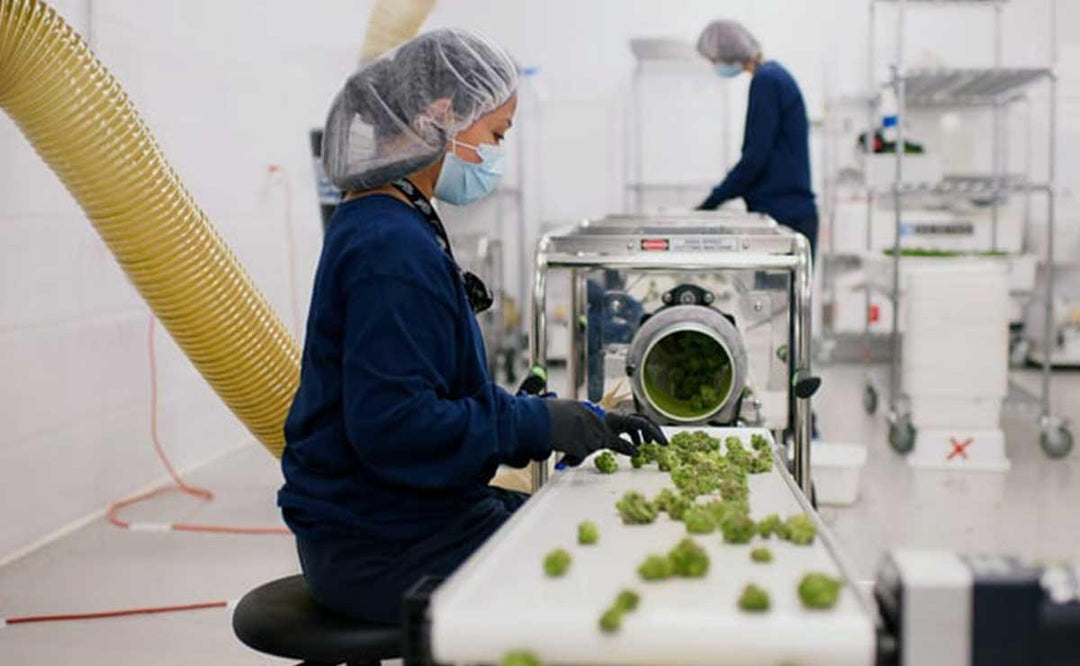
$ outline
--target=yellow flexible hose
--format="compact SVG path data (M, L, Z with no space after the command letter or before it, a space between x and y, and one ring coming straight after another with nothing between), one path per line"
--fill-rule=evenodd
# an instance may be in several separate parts
M0 0L0 104L75 198L145 300L201 374L248 429L277 457L284 448L283 423L299 379L299 350L292 337L183 186L122 87L91 52L84 40L49 6L40 0Z

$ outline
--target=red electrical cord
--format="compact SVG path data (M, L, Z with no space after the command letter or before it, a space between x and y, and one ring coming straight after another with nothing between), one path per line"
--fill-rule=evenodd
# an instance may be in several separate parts
M253 527L183 523L148 523L127 521L118 515L121 510L167 492L179 492L206 501L213 501L214 495L210 490L187 484L173 466L160 442L157 425L158 405L157 366L155 348L155 317L150 314L147 338L150 379L150 429L151 439L156 455L168 473L173 483L109 504L106 519L114 526L130 530L191 532L238 535L292 535L285 527ZM0 618L0 626L78 620L104 619L140 615L180 612L229 607L227 600L179 605L122 609L106 611ZM295 285L295 258L293 248L291 217L291 194L286 180L286 226L290 280L290 297L294 326L299 327L299 310ZM283 170L275 165L269 169L272 174Z
M148 614L156 614L199 610L228 607L229 603L225 601L210 602L171 606L126 609L109 611L48 615L26 616L0 619L0 624L12 625L75 620L101 619Z
M155 337L155 318L150 315L147 339L148 343L150 378L150 427L152 444L159 459L172 479L172 483L111 504L108 509L107 518L110 523L123 529L154 531L171 531L242 535L289 535L291 531L281 527L250 527L207 525L187 523L144 523L127 521L119 517L120 510L167 492L180 492L205 501L212 501L215 495L209 490L187 484L176 470L166 454L158 436L157 421L158 404L157 369L154 341ZM78 620L104 619L138 615L170 613L229 607L228 601L214 601L179 605L135 608L93 612L58 614L0 618L0 626Z
M172 465L160 442L157 425L158 407L157 367L155 348L155 318L150 315L147 338L149 361L150 383L150 431L152 443L156 454L172 480L172 484L145 492L128 499L112 503L108 509L107 518L110 523L121 528L138 530L195 532L242 535L290 535L291 531L282 527L248 527L209 525L189 523L146 523L130 522L119 517L120 510L167 492L177 491L205 501L212 501L214 497L212 491L187 484Z

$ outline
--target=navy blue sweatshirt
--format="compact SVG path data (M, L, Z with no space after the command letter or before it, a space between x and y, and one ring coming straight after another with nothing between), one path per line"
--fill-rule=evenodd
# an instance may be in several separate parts
M330 538L344 534L396 541L414 540L430 534L452 519L490 504L488 483L501 463L519 467L550 455L548 410L541 398L513 396L494 384L489 376L482 339L455 266L438 244L430 224L412 206L384 194L342 202L328 227L310 305L300 384L285 424L286 447L281 464L286 481L277 498L287 523L300 538Z
M817 216L811 186L808 141L808 119L802 95L796 82L789 72L778 63L770 61L759 65L754 72L750 87L741 159L700 207L712 210L726 201L738 197L744 198L748 211L766 213L781 222L804 219Z

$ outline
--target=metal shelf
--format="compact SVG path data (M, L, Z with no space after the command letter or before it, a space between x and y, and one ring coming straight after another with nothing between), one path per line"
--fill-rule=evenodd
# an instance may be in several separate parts
M909 108L963 106L990 106L1015 99L1021 88L1053 75L1050 68L986 68L982 69L943 69L910 71L904 74L905 89L905 103Z
M1005 193L1020 193L1046 191L1050 188L1046 183L1033 183L1010 180L1000 180L996 182L992 179L972 179L949 179L937 182L911 183L907 182L898 184L898 190L901 195L918 194L926 194L964 196L993 195Z

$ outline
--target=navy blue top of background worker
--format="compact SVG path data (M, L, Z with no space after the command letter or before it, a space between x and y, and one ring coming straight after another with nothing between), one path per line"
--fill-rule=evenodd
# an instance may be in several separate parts
M760 44L742 25L734 21L718 20L709 24L699 37L698 51L713 63L717 73L725 77L733 77L745 71L752 74L741 159L700 206L700 210L713 210L729 199L744 198L748 210L767 214L782 224L806 235L816 252L818 218L810 178L808 118L803 98L797 83L786 69L774 61L763 61Z
M346 195L328 227L314 285L299 385L285 425L286 447L281 464L286 481L277 498L286 522L296 535L303 574L319 605L361 620L398 623L403 593L423 575L448 575L522 504L526 496L488 486L499 465L522 467L560 450L573 463L604 447L632 455L641 439L664 439L656 425L637 415L601 414L579 402L509 394L490 378L475 314L491 297L480 281L459 269L432 198L464 206L493 191L502 173L502 138L511 126L516 103L517 68L508 55L484 36L461 30L438 30L419 36L353 73L333 102L326 125L322 155L329 179Z

